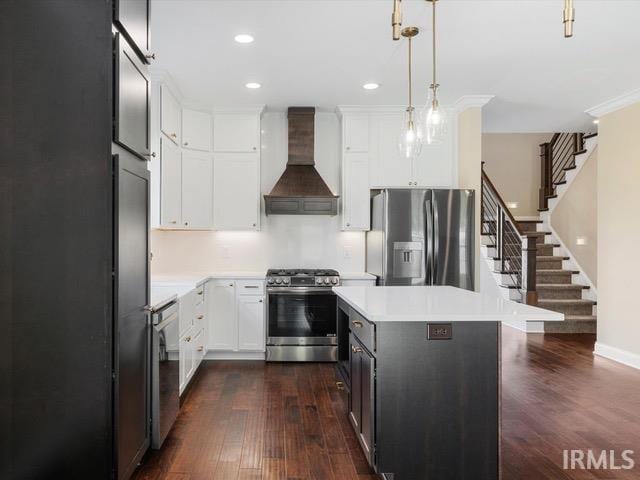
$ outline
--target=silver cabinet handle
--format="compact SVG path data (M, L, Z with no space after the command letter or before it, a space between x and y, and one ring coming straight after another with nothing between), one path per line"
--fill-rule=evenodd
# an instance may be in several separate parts
M201 351L199 352L203 351L203 346L201 346L197 348L197 351Z
M156 157L156 153L154 152L149 153L143 154L143 155L147 157L151 157L155 158Z
M254 285L245 285L244 288L255 289L259 288L258 286Z
M359 353L363 351L362 348L358 347L352 345L351 349L353 353Z
M154 53L149 53L145 55L145 58L149 59L153 59L154 61L156 58L156 54Z
M357 328L361 328L363 327L363 323L360 321L352 321L352 325Z

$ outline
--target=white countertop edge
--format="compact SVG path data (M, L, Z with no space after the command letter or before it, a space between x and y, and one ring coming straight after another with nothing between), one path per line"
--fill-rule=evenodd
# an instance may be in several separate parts
M364 272L346 272L344 273L340 272L340 278L343 280L376 280L377 276Z
M334 292L365 318L373 323L386 322L467 322L501 322L505 320L517 318L527 321L564 321L564 314L505 300L504 302L513 303L520 307L524 306L533 309L539 310L541 312L522 313L518 314L510 313L499 313L485 314L463 313L459 314L451 313L438 313L387 315L372 314L353 301L345 291L349 289L368 288L384 288L386 287L334 287ZM483 295L475 292L469 292L478 295ZM411 287L401 287L404 288L413 288Z

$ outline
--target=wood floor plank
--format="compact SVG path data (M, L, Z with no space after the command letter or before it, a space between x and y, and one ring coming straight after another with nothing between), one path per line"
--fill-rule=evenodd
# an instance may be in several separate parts
M333 364L268 364L260 362L204 361L184 402L179 416L162 449L149 452L134 476L135 480L220 480L249 479L282 480L309 479L334 480L378 480L367 463L347 416L346 392L337 390L335 368ZM502 410L502 480L638 480L640 473L640 371L592 355L595 335L529 335L503 327ZM563 449L590 449L598 451L612 449L619 453L626 449L636 451L636 467L632 470L563 470L562 465Z

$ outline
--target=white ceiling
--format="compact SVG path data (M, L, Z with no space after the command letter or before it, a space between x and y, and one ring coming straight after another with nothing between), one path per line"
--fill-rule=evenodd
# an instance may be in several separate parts
M152 0L152 50L157 54L156 66L169 72L187 100L204 105L233 105L266 104L268 109L283 109L292 105L312 105L331 109L340 104L398 105L406 103L406 43L391 41L391 0ZM588 127L591 120L582 112L602 102L640 87L640 0L575 0L576 16L574 39L562 38L562 0L441 0L438 4L439 62L442 103L451 103L465 94L492 94L496 96L485 108L485 131L500 132L564 131ZM422 0L404 0L404 24L421 26L421 33L414 41L414 99L423 104L430 75L430 4ZM239 33L252 33L256 41L247 45L236 44L232 38ZM361 85L372 80L383 85L379 90L365 91ZM260 90L248 90L243 86L251 80L263 84Z

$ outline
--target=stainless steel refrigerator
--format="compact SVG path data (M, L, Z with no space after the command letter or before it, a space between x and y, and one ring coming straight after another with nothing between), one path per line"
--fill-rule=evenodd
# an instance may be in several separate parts
M371 220L371 229L367 234L367 245L366 266L367 272L376 275L378 285L449 285L470 290L474 289L475 235L474 190L434 189L385 189L372 197Z

